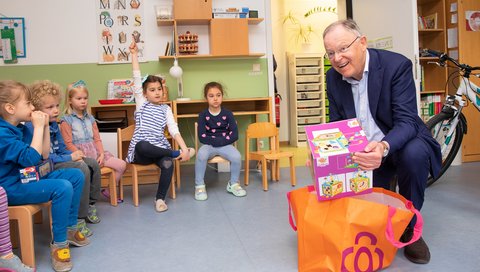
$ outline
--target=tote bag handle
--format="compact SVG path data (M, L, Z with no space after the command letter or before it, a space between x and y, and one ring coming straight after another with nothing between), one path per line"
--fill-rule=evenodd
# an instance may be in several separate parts
M412 212L416 215L416 223L414 227L414 232L412 237L410 241L403 243L394 239L394 235L392 223L392 219L396 212L396 208L392 207L393 206L388 206L388 213L386 233L386 237L389 242L396 247L399 248L409 245L417 241L421 237L423 228L423 218L418 210L414 208L414 207L411 201L406 201L405 205L408 210Z
M297 226L296 226L292 216L291 198L291 192L288 192L287 195L288 202L289 216L289 221L290 225L294 231L297 231ZM315 191L315 187L312 185L308 186L307 187L309 193Z

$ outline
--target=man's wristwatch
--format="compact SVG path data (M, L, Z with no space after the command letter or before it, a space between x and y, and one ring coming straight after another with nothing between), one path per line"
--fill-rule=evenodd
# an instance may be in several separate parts
M387 142L385 141L381 141L380 144L382 144L384 148L383 156L384 158L388 155L389 151L389 146Z

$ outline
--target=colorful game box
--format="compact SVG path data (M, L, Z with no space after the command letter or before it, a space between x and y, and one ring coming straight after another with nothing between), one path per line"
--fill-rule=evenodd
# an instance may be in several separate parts
M328 200L340 197L368 192L372 190L372 172L359 169L357 164L352 162L351 155L354 152L362 152L368 143L366 136L356 118L336 122L306 126L305 129L307 140L312 156L312 173L317 191L317 196L319 201Z

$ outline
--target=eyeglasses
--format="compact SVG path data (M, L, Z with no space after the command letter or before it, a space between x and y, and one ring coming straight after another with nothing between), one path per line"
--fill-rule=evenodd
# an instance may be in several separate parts
M344 47L343 47L336 51L326 52L324 57L329 59L333 59L335 56L335 54L343 54L348 52L351 47L361 36L357 36L350 44Z

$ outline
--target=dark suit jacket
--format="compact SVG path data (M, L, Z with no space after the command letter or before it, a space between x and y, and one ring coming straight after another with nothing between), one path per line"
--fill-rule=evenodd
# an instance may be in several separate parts
M416 98L416 91L413 78L411 61L402 55L389 51L373 49L369 49L368 95L370 111L377 125L385 136L384 140L390 144L390 154L402 149L409 141L416 137L422 139L428 147L430 152L431 173L436 176L441 166L441 155L439 145L433 137L422 120L418 117ZM342 75L331 68L327 73L327 93L329 101L329 110L330 122L352 118L356 117L353 95L350 84L342 79Z

